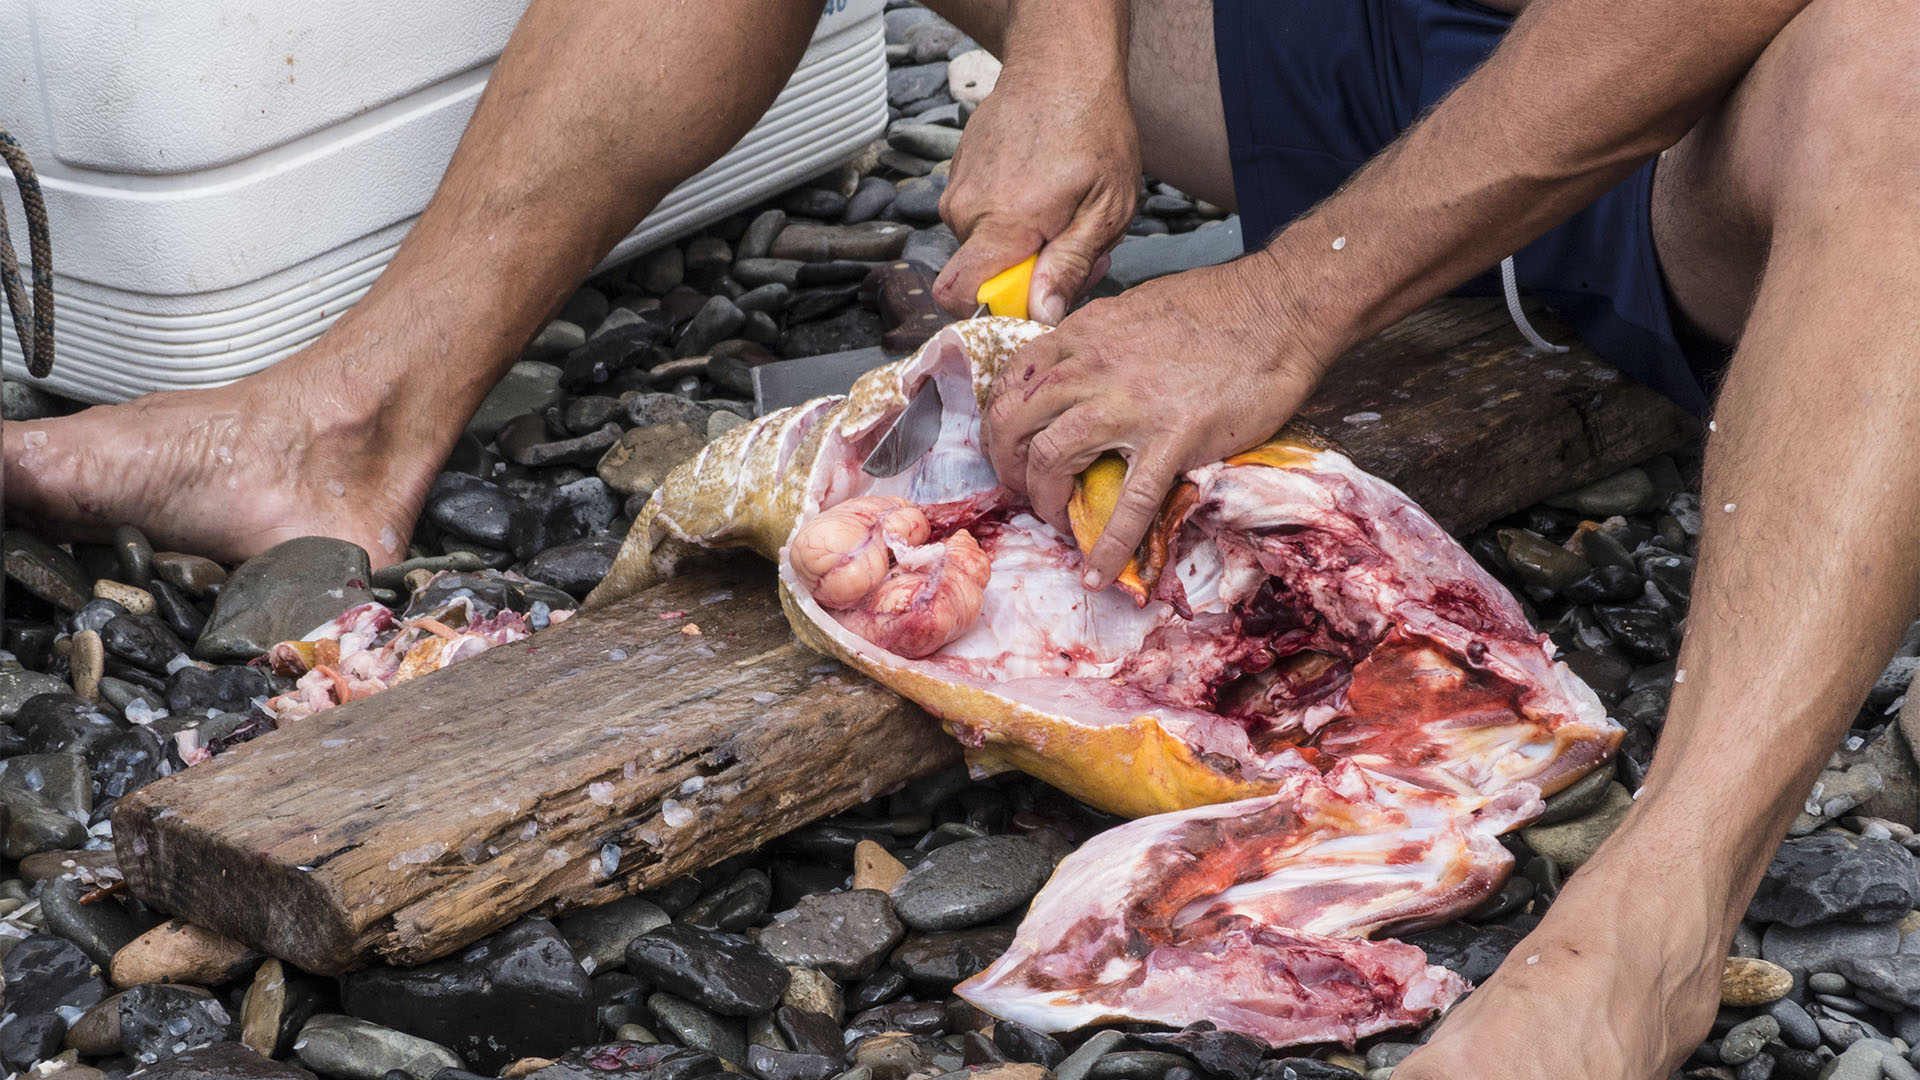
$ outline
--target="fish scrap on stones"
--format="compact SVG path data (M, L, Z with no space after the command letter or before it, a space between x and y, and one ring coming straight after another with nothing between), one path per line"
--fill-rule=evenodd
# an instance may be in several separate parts
M1454 919L1499 889L1514 863L1497 838L1538 816L1543 799L1609 759L1624 733L1500 587L1410 499L1310 434L1290 428L1256 449L1185 474L1117 586L1089 595L1080 583L1082 557L1110 516L1126 467L1108 458L1080 476L1069 510L1075 537L1059 534L998 481L982 450L981 413L997 369L1042 326L992 317L950 325L910 358L865 374L849 394L778 411L723 435L666 480L642 512L589 608L652 585L698 549L745 545L776 561L783 608L802 642L857 669L940 717L980 774L1017 767L1097 807L1140 819L1099 835L1060 863L1003 957L957 990L981 1009L1050 1032L1115 1021L1212 1022L1279 1044L1355 1039L1429 1018L1468 989L1464 981L1392 936ZM924 379L936 380L946 409L935 448L898 477L872 478L859 465Z
M360 699L506 644L524 640L538 630L564 622L574 614L571 597L512 573L441 571L416 589L400 613L378 602L353 606L298 640L277 643L253 663L294 682L293 689L257 703L256 722L244 726L236 735L212 745L199 745L191 728L179 733L181 757L188 765L200 764L231 745L352 700Z

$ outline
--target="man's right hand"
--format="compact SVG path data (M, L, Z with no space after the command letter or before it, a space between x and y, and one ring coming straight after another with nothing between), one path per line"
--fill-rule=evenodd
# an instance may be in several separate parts
M1093 284L1104 255L1119 241L1135 212L1141 165L1138 138L1126 89L1124 55L1111 75L1089 79L1084 60L1079 68L1056 62L1043 46L1029 51L1013 48L997 85L970 121L952 164L951 180L941 201L941 214L963 243L935 281L935 300L959 316L975 311L979 286L989 278L1039 252L1028 304L1029 317L1056 325L1071 304Z

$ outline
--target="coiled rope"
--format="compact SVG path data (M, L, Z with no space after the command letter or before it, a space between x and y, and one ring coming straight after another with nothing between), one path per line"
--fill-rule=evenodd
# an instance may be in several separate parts
M0 128L0 152L15 180L26 215L32 275L31 304L21 278L19 262L3 207L0 205L0 287L4 292L26 368L33 376L42 378L49 374L53 361L54 306L48 217L37 176L21 145L6 131Z

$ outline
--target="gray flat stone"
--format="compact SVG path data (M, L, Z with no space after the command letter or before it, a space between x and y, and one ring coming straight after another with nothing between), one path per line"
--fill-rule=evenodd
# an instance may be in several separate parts
M304 537L286 541L251 559L236 570L222 589L214 610L195 647L194 654L204 659L225 662L249 661L280 641L301 638L349 608L374 600L367 586L372 577L368 554L356 545L326 537Z

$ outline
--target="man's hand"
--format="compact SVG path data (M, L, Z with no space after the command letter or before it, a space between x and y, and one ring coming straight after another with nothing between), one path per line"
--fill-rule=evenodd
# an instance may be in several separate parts
M1283 328L1264 261L1251 258L1154 280L1116 299L1096 301L1015 353L995 383L985 419L986 449L1002 483L1027 494L1037 514L1063 532L1068 529L1065 507L1076 475L1102 454L1112 450L1129 461L1128 477L1117 507L1088 560L1087 586L1097 589L1112 581L1138 545L1179 474L1258 444L1282 426L1313 388L1326 363Z
M1028 301L1030 317L1054 325L1096 279L1104 256L1120 238L1134 215L1141 168L1138 139L1126 91L1124 63L1106 79L1088 79L1084 70L1055 63L1043 47L1025 55L1010 48L1009 62L995 88L967 125L941 205L942 216L964 243L935 280L935 299L954 314L968 315L977 307L976 290L990 277L1039 252Z

